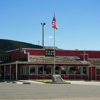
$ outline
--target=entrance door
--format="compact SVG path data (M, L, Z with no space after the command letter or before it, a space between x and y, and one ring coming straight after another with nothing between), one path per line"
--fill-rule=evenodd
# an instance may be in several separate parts
M95 67L89 67L89 80L95 80L96 72Z
M11 80L14 80L14 68L15 67L11 66Z

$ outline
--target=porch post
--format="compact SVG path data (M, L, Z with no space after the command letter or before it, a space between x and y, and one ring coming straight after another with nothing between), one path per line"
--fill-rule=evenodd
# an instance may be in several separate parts
M83 80L83 66L81 66L81 80Z
M10 65L10 81L11 79L11 63Z
M92 80L92 65L88 66L88 79L91 80Z
M97 69L96 71L97 67L95 65L95 80L97 80Z
M38 81L38 65L36 65L36 75Z
M89 67L91 66L88 66L87 71L88 81L90 77L89 72Z
M17 60L16 62L16 81L17 79Z
M69 66L66 66L66 74L68 77L69 80Z
M6 65L4 65L4 81L6 77Z
M91 67L91 81L92 79L92 65Z

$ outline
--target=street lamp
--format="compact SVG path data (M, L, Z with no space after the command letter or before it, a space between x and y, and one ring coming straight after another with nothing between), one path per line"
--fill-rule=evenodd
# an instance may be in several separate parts
M42 46L44 49L44 25L46 25L46 23L41 23L42 27Z

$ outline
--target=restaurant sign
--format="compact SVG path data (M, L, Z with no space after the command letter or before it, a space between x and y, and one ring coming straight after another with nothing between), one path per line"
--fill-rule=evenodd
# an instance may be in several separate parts
M56 50L52 49L45 49L45 56L54 56L54 53L56 57Z
M11 55L7 54L0 54L0 61L10 61L11 59Z

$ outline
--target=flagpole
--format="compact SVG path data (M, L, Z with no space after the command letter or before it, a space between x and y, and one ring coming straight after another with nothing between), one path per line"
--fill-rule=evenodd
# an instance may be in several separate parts
M55 59L56 61L55 56L55 27L54 29L54 73L52 74L55 74Z
M56 61L56 55L55 42L55 29L59 29L58 28L56 21L55 14L55 10L54 12L54 16L52 22L52 28L54 28L54 63L53 70L53 74L55 74Z

